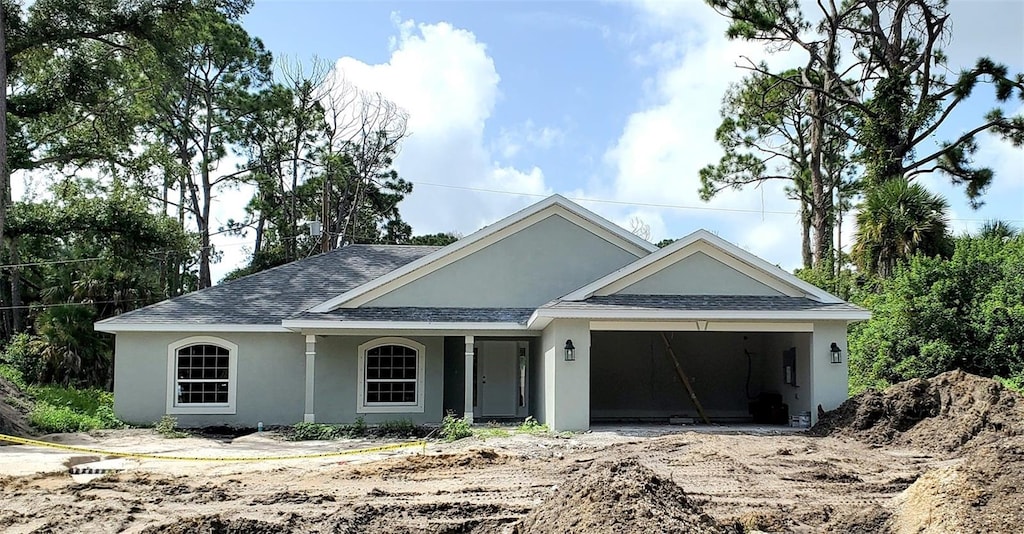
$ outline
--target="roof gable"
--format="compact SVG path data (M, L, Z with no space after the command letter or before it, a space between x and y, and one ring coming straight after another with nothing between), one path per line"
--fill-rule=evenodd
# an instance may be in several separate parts
M705 230L698 230L662 249L563 297L563 301L581 301L591 297L618 294L636 294L753 295L779 295L793 297L806 297L825 303L843 303L843 300L818 288ZM720 265L721 272L706 273L703 280L677 280L672 278L693 275L694 267L716 268ZM694 288L698 283L717 282L716 286ZM729 291L730 286L736 290Z
M360 307L455 263L554 216L567 221L625 252L632 258L640 258L658 249L655 246L628 232L607 220L558 195L554 195L467 236L452 244L359 287L350 290L309 309L312 313L323 313L339 308L353 308Z
M658 270L635 281L627 276L624 282L614 284L610 287L617 287L627 284L616 291L608 287L598 292L602 295L618 294L627 295L714 295L785 296L786 292L763 282L730 266L716 251L705 246L695 246L688 249L689 254Z

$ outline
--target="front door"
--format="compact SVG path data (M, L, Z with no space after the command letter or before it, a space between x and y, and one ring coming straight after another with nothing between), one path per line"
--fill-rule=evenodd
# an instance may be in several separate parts
M516 417L518 401L517 372L518 368L517 341L481 341L478 345L477 378L479 417Z

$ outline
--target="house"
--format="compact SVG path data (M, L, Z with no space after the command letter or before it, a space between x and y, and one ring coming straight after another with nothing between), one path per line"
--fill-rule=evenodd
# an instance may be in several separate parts
M169 413L185 426L287 424L305 421L340 423L362 417L369 423L405 418L417 423L438 423L449 410L480 421L532 416L556 430L587 429L592 422L662 420L699 415L675 369L684 372L705 412L714 421L750 421L752 398L782 400L791 414L832 409L847 398L848 367L845 358L848 323L868 319L869 313L813 286L702 229L660 249L557 194L444 247L352 245L97 322L95 329L115 334L115 414L129 422L152 422Z

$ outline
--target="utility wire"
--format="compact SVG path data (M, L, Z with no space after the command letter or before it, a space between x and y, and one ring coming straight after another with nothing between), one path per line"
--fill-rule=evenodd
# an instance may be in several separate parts
M761 214L800 215L798 211L785 211L742 208L728 208L708 206L693 206L670 204L623 201L609 199L578 197L565 197L576 202L586 202L619 205L671 209L727 212ZM486 193L545 198L550 195L537 193L530 193L444 184L418 181L412 181L413 185L419 185L469 191ZM949 221L974 222L988 222L993 218L950 218ZM995 218L1008 222L1024 222L1024 219L1017 219Z
M6 306L0 307L0 310L31 309L48 308L67 306L90 306L100 304L112 304L147 301L149 299L127 299L129 300L107 301L75 302L48 304L36 304L12 306Z

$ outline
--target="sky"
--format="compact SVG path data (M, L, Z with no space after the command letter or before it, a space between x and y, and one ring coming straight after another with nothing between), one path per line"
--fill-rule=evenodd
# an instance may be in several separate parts
M369 2L258 0L242 24L277 57L306 61L316 56L334 65L334 74L366 90L378 91L408 111L410 134L394 163L401 176L415 184L413 191L399 206L415 233L455 232L465 235L556 192L628 229L636 219L649 226L651 242L680 237L702 227L788 270L800 266L798 205L785 199L781 182L725 193L706 203L698 198L698 169L717 161L722 153L713 138L723 91L745 73L735 66L744 56L784 68L799 60L791 54L768 54L760 44L726 40L726 20L698 0L601 2L597 1ZM1024 72L1024 2L1009 0L953 0L950 8L952 37L945 47L953 72L984 54L1009 65L1011 72ZM994 168L997 175L979 210L969 208L962 190L940 176L924 176L920 181L949 200L952 226L957 233L973 230L989 219L1010 220L1024 228L1024 151L984 134L976 161ZM975 123L995 103L990 88L982 88L949 120L936 140L952 137ZM225 255L213 269L214 280L245 263L251 239L221 235L215 243ZM241 217L249 192L221 191L214 225ZM852 219L846 219L842 243L852 242ZM1010 114L1024 110L1020 101L1003 108Z

